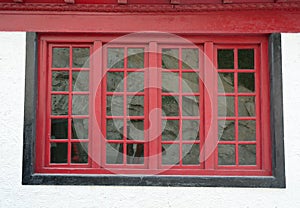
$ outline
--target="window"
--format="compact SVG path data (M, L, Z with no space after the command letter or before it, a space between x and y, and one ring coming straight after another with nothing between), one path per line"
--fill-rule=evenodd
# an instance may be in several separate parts
M194 35L177 36L168 34L147 33L122 36L116 39L116 35L57 35L39 34L38 39L37 106L35 119L36 123L36 139L27 145L35 146L35 152L29 148L35 156L31 159L36 163L30 171L43 180L47 177L64 178L68 181L85 180L87 184L178 185L209 185L230 186L222 176L227 176L236 182L237 186L261 186L260 181L267 180L274 186L278 186L272 162L272 113L269 106L272 101L272 83L270 79L273 63L269 71L268 52L272 53L267 36L216 36ZM239 182L237 176L243 176L243 183ZM139 177L143 178L141 183L136 181ZM76 176L67 176L67 174L81 174ZM100 182L94 182L100 177Z

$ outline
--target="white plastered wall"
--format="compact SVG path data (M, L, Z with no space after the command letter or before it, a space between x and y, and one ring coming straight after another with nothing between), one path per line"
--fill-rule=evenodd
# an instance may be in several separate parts
M47 207L107 207L111 208L118 207L130 208L141 207L145 208L150 207L160 208L177 207L183 208L190 207L290 207L300 207L300 92L300 34L282 34L284 105L285 137L286 171L287 185L286 189L215 188L155 187L81 186L21 186L22 166L24 90L25 70L25 33L14 33L0 32L0 208L20 207L24 208Z

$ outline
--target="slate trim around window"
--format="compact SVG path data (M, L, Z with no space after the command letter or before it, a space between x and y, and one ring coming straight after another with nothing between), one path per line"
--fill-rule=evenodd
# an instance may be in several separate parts
M275 188L285 188L284 144L283 137L283 117L282 82L281 34L271 34L269 40L269 56L271 96L270 114L271 118L272 154L272 158L273 176L258 176L254 177L242 176L169 176L147 175L82 175L76 174L72 175L44 174L36 174L34 170L35 164L36 119L37 97L37 33L27 33L26 40L26 66L25 89L24 136L23 147L23 170L22 185L112 185L135 186L175 186L198 187L252 187Z

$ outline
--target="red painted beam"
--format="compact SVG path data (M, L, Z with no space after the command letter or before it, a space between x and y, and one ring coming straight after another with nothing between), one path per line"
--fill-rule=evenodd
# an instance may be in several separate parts
M127 4L128 3L127 0L118 0L118 4Z
M180 0L171 0L170 3L173 4L180 4Z
M23 0L13 0L13 2L19 3L23 3Z
M66 4L67 3L70 4L74 4L75 2L75 0L64 0Z

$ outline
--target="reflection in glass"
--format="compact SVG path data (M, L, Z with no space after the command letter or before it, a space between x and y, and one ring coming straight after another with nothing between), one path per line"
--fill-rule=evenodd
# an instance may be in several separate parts
M122 48L108 48L107 53L108 53L107 68L124 68L124 49Z
M127 110L128 108L127 114L130 116L143 116L144 114L144 97L142 96L128 96L127 99Z
M165 72L166 73L162 73L162 91L165 92L179 92L179 73L175 73Z
M221 69L234 69L234 50L230 49L218 49L218 68Z
M107 75L107 91L110 92L118 92L123 91L124 87L122 86L124 85L123 81L124 77L124 73L122 72L108 72Z
M85 143L81 142L79 143L72 143L71 156L71 163L88 163L88 143Z
M51 143L50 158L50 163L67 163L68 147L68 143Z
M182 69L198 69L199 67L199 50L197 49L182 49Z
M239 141L255 141L256 139L256 121L254 120L240 120L239 123L239 138L238 136Z
M52 95L52 115L67 115L68 113L68 95Z
M218 78L218 92L225 93L223 92L228 93L234 92L234 73L218 73L219 77Z
M89 89L89 72L83 71L77 72L79 71L73 71L72 74L72 78L73 78L72 82L73 91L88 91Z
M144 144L138 143L136 144L127 144L127 164L143 164L144 162Z
M72 114L75 115L88 115L89 103L89 96L87 95L73 95L72 98Z
M179 120L163 120L162 123L162 140L165 141L174 140L178 140L179 138Z
M199 164L199 157L200 151L199 144L183 144L182 147L182 164L185 165L195 165Z
M130 68L144 68L144 49L142 48L128 48L127 67Z
M51 139L68 139L68 119L51 119Z
M232 96L219 96L218 99L218 115L221 116L226 116L228 117L233 116L235 115L234 102L234 97Z
M107 120L106 121L106 139L109 140L123 140L123 120L118 120L114 119L114 120L109 119Z
M124 97L122 96L106 96L106 115L111 116L120 116L124 115L123 109L124 105Z
M182 116L199 116L199 96L182 96Z
M235 121L229 120L220 120L218 123L218 139L222 141L231 141L235 140Z
M196 73L191 72L189 73L182 73L182 92L195 92L193 93L199 92L199 75Z
M162 49L162 68L167 69L178 69L179 67L179 50L177 49Z
M109 164L122 164L123 162L123 144L115 143L107 143L106 146L106 163Z
M175 165L179 164L179 145L175 144L163 144L162 147L163 152L162 153L162 164L165 165Z
M239 116L244 117L251 117L255 116L255 97L253 96L239 96L238 99L238 106Z
M254 92L255 90L254 73L238 73L238 91L241 92Z
M52 51L52 67L55 68L68 68L69 66L69 56L70 58L69 52L69 48L53 48Z
M256 145L239 145L239 165L256 165Z
M66 71L52 71L52 91L69 91L69 73Z
M235 145L218 145L218 164L221 165L235 165Z
M128 137L127 138L131 140L144 140L144 122L143 120L139 120L135 119L137 120L130 120L127 125L129 126L129 128L127 132Z
M127 74L127 90L130 92L139 92L144 91L144 73L140 72L131 72Z
M199 130L200 132L199 125L199 120L182 120L182 140L199 140Z
M88 139L88 119L72 119L72 138L75 139Z
M241 69L254 69L254 49L238 49L238 68Z
M178 96L162 96L162 113L166 115L164 116L178 116L179 114L179 113Z
M89 68L89 63L90 49L88 48L73 48L72 52L73 54L73 60L72 58L73 64L73 68Z

